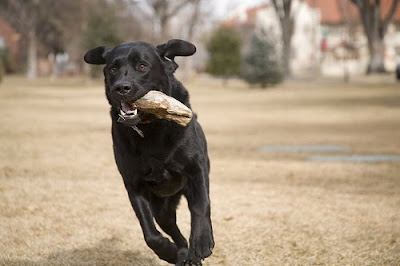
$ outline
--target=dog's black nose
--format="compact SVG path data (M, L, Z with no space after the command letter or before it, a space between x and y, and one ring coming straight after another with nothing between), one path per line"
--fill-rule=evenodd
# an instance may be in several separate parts
M126 82L121 82L123 83L119 83L115 85L115 91L122 95L124 95L128 93L129 93L129 92L132 88L131 84L130 84Z

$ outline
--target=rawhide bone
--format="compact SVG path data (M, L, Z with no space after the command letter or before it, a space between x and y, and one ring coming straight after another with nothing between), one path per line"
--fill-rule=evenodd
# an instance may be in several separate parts
M141 111L146 113L150 113L154 115L160 119L166 119L176 123L182 126L186 126L192 118L192 112L189 108L179 101L172 97L168 96L161 92L152 90L145 95L141 98L137 100L131 105L135 108Z

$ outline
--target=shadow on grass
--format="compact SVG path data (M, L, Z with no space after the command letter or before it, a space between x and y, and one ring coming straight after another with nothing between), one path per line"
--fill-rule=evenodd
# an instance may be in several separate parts
M21 260L7 260L5 265L30 265L34 266L51 265L122 265L149 266L158 265L157 261L148 257L144 256L138 251L121 250L117 248L119 240L115 238L111 238L109 239L104 239L99 242L94 247L80 248L69 250L67 250L51 254L45 258L37 261Z

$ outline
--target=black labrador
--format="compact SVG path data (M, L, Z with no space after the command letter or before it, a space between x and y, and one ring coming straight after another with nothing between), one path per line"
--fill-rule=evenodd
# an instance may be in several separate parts
M91 64L105 64L104 70L106 95L111 107L113 149L116 163L121 174L132 206L140 223L146 243L162 260L178 265L201 265L201 261L211 255L214 244L210 212L209 185L209 171L210 167L205 136L195 116L185 128L167 120L157 119L152 115L135 110L129 105L151 90L157 90L175 98L190 108L188 91L184 87L173 75L178 66L174 60L175 56L189 56L195 53L196 48L192 43L175 39L155 47L147 42L132 42L119 45L113 48L101 46L88 51L84 57L85 62ZM191 215L191 229L189 245L176 224L176 209L182 195L186 197ZM156 229L154 219L165 233L171 236L173 243Z

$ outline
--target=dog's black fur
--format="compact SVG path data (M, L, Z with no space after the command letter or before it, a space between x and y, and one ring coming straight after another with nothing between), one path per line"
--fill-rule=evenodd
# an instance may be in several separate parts
M174 60L174 56L189 56L195 53L196 49L194 45L188 42L174 39L156 47L146 42L132 42L119 45L113 48L103 46L92 49L85 54L84 61L90 64L105 64L104 69L106 96L111 106L112 134L115 160L123 179L132 206L141 225L146 243L162 260L179 265L201 265L201 260L211 255L214 244L210 212L209 185L209 161L205 136L195 116L185 128L169 121L157 119L153 116L139 112L135 119L126 124L118 122L122 103L131 103L145 95L149 90L157 90L175 98L190 108L188 92L173 74L178 66ZM176 224L176 209L182 195L186 197L191 214L191 229L189 245ZM164 237L155 227L154 218L165 233L171 236L173 242ZM143 133L144 137L131 128L132 122Z

